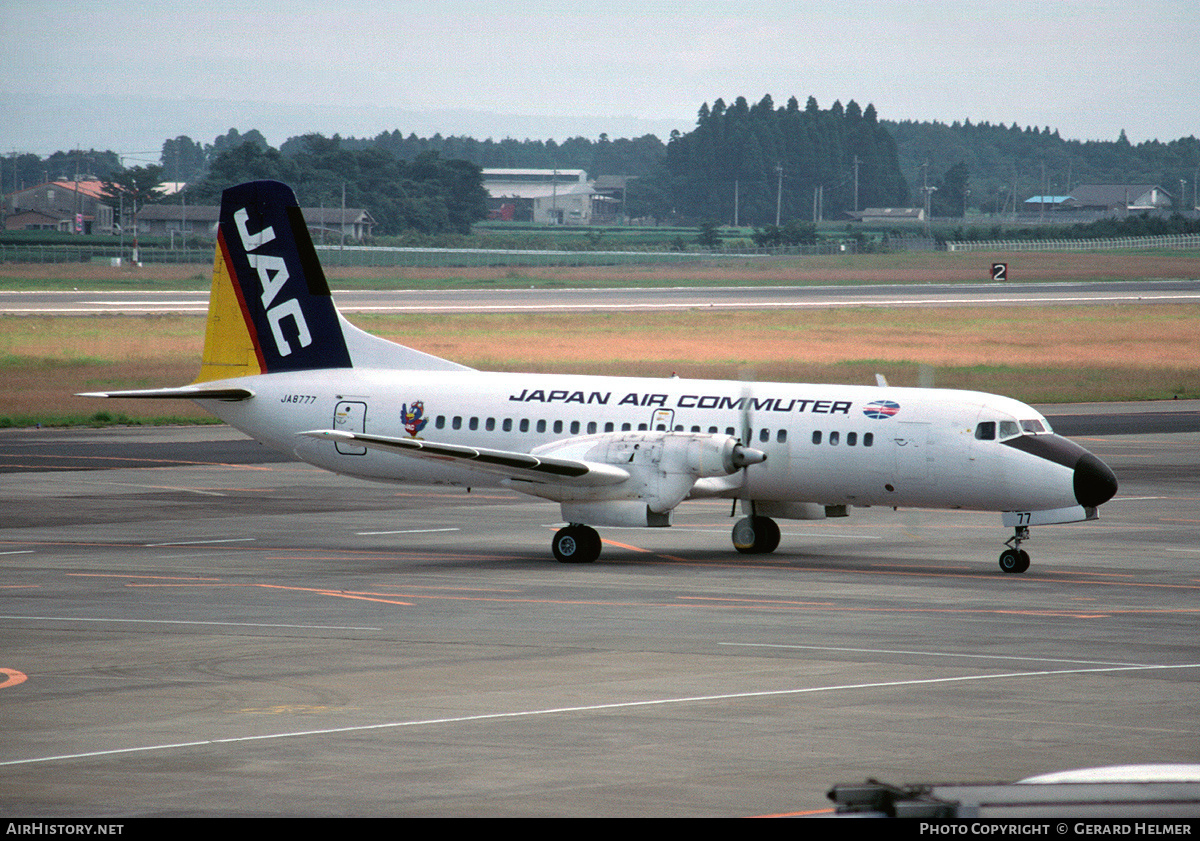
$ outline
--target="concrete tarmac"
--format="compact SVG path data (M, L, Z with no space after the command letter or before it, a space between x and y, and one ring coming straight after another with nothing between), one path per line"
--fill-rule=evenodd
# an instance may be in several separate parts
M605 553L593 566L559 565L549 555L558 508L507 492L465 492L356 482L269 455L240 459L240 436L223 426L172 430L11 431L0 439L0 611L1 811L10 817L243 816L746 816L819 812L830 807L824 793L837 782L1007 781L1061 769L1114 764L1200 761L1200 649L1196 635L1200 578L1200 432L1099 435L1080 440L1115 469L1122 487L1095 522L1032 529L1029 572L1005 576L995 562L1008 535L997 514L860 509L846 519L782 523L782 547L771 556L740 556L731 549L729 503L685 503L670 530L601 529ZM64 442L76 441L75 461L61 459Z

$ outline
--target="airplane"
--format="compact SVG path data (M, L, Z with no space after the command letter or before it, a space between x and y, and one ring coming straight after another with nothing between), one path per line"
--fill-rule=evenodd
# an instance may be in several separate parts
M255 181L223 191L201 369L193 384L178 387L88 393L97 398L188 398L254 439L326 470L363 479L409 484L507 488L560 504L564 526L552 537L552 553L561 563L594 563L603 547L596 527L667 527L677 506L689 499L728 499L745 514L731 529L734 548L744 554L771 553L781 542L777 519L824 519L864 506L997 511L1013 533L998 561L1004 573L1023 573L1031 561L1023 548L1031 527L1098 519L1097 509L1117 493L1114 471L1081 446L1054 433L1044 416L1016 399L973 391L858 385L735 382L694 379L485 372L371 335L350 324L337 310L294 193L280 182Z

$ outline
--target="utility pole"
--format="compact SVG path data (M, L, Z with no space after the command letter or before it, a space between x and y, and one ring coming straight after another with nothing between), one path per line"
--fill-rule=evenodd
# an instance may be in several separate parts
M859 212L859 169L860 161L857 155L855 155L853 163L854 169L854 208L855 212Z
M777 163L776 167L777 179L777 194L776 211L775 224L777 228L780 226L781 216L781 200L782 188L783 168L781 163Z

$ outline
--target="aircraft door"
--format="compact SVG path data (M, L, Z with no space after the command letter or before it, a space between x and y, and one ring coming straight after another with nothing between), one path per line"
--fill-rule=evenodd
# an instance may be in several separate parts
M650 431L671 431L673 427L674 413L673 409L656 409L653 414L650 426Z
M341 401L336 406L334 416L334 429L340 431L365 433L365 417L367 406L366 402L354 401ZM338 442L334 445L338 453L348 455L363 455L367 452L366 448L348 443Z
M896 473L899 480L907 485L921 487L925 486L931 477L935 451L930 424L923 422L899 422L897 430L893 437Z

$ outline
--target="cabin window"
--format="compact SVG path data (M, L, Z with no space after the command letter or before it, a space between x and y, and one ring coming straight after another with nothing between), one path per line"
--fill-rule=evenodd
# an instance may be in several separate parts
M839 432L834 431L829 434L829 444L835 446L839 443Z
M510 418L504 418L502 425L502 430L505 432L511 432L513 427L513 420Z
M614 422L606 422L604 429L605 432L614 432Z
M468 428L473 431L477 430L479 425L479 421L478 417L470 417L468 424Z
M765 428L760 430L759 437L759 441L764 443L769 442L770 438L770 431Z
M857 432L849 432L846 437L846 444L849 446L855 446L857 443Z
M579 433L580 429L580 421L572 421L570 425L570 433L574 435Z
M786 443L787 439L787 429L780 429L777 433L777 443Z
M597 432L597 423L594 421L592 421L587 424L586 430L588 434L593 434Z
M562 433L564 424L562 420L556 420L553 424L553 433Z
M435 428L439 429L443 429L445 426L445 416L440 415L435 418Z
M462 425L462 420L461 416L455 416L452 420L452 427L455 431L461 429Z
M648 427L647 424L643 423L639 423L637 427L638 431L647 431Z
M975 438L979 440L994 440L996 435L996 423L993 421L979 422L975 431Z
M869 447L873 446L873 433L865 433L863 436L863 447Z
M529 431L530 424L529 419L521 419L519 423L519 431L524 433Z
M725 433L726 435L733 436L737 434L734 427L727 427Z
M714 426L710 426L708 429L708 433L710 434L714 434L718 433L718 427Z
M622 424L621 431L631 431L632 427L630 423L627 422Z
M495 418L490 417L485 420L485 429L488 431L494 431L495 427Z
M812 442L815 446L821 444L822 440L822 432L816 429L812 434Z
M539 433L545 433L547 426L547 422L543 419L539 419L536 424L536 431Z

